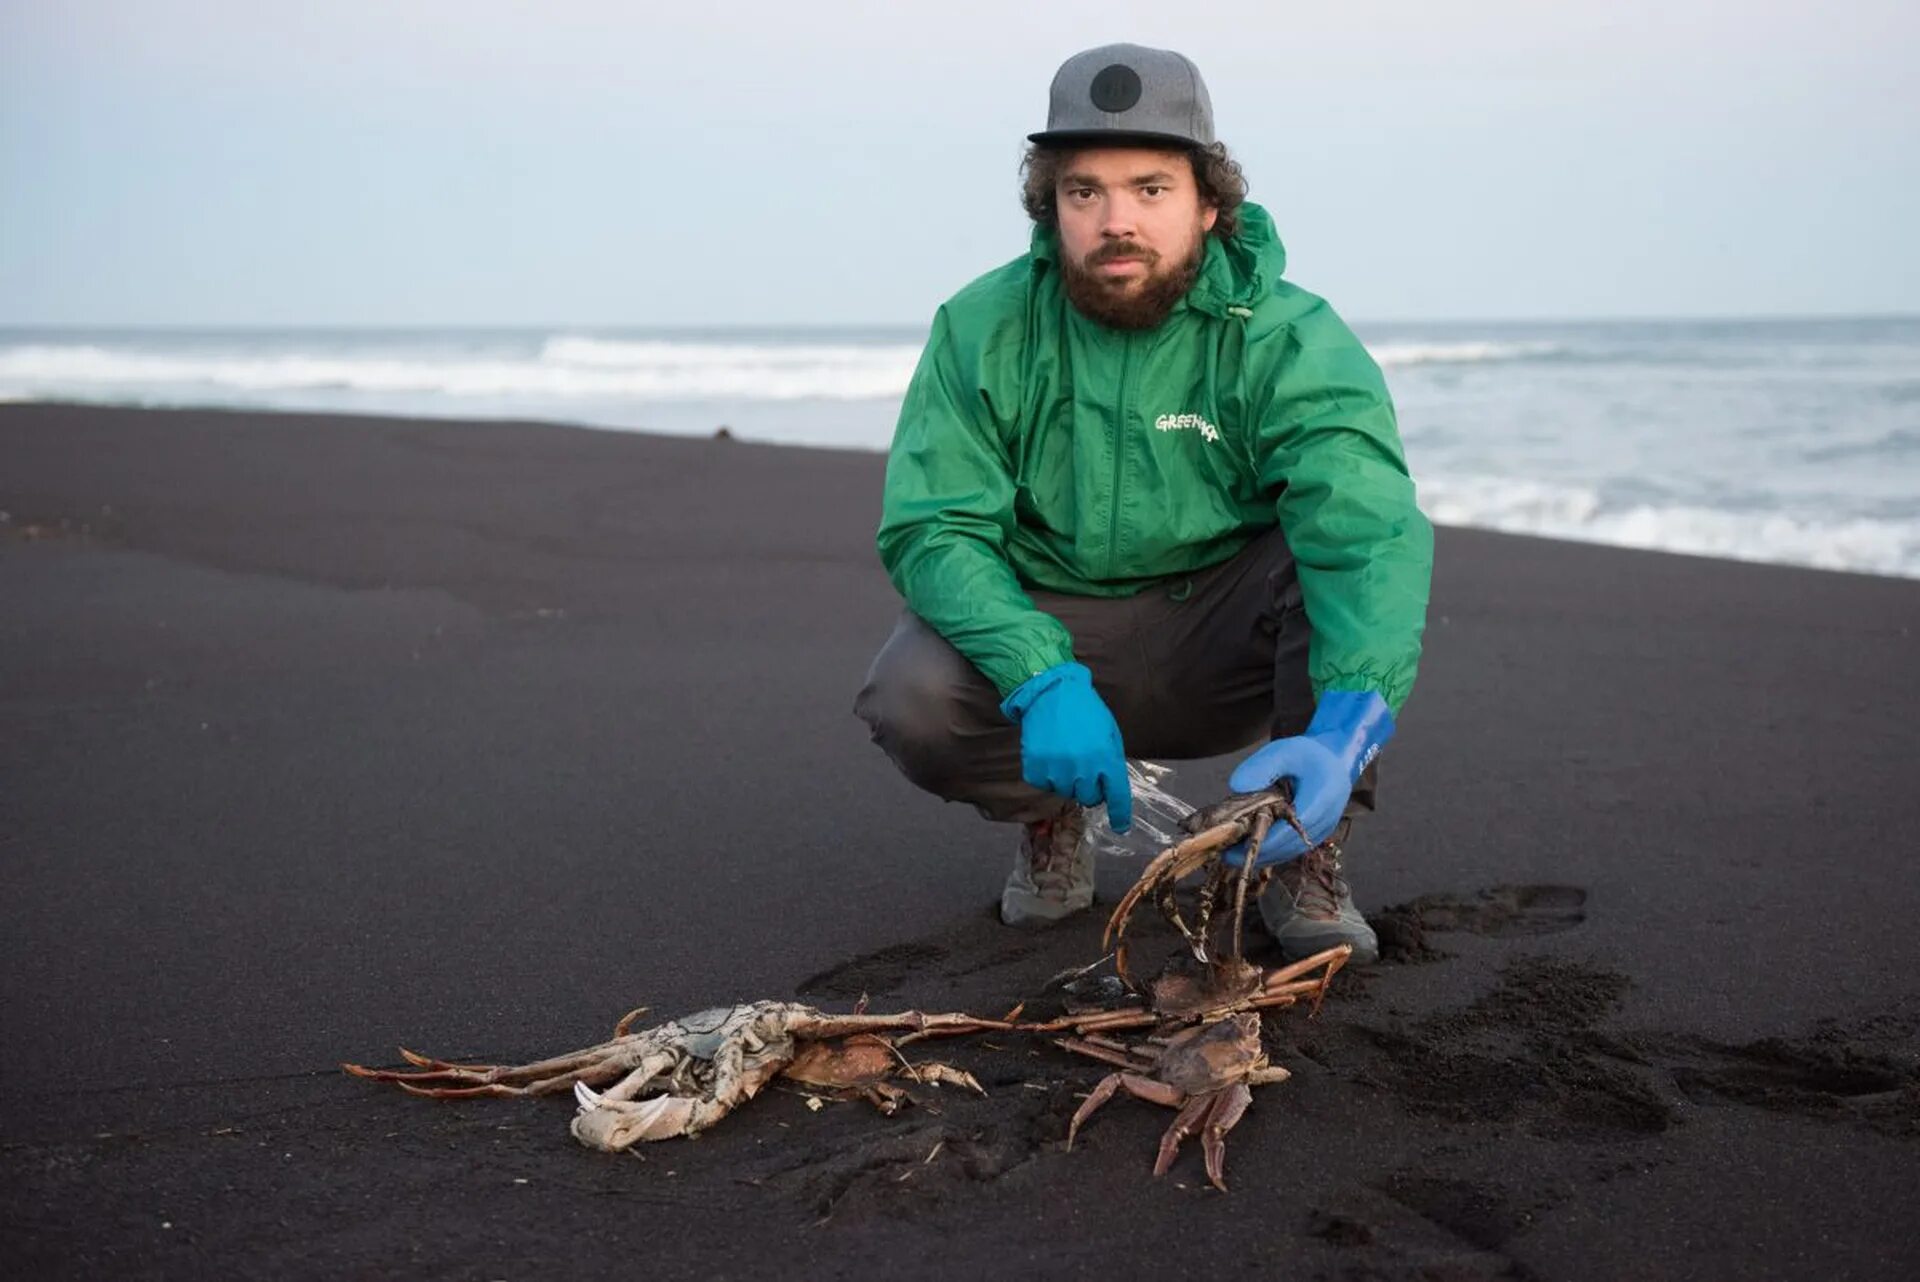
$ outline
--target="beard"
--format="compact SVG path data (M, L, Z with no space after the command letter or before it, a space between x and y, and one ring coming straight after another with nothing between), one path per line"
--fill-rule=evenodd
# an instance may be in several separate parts
M1192 287L1202 263L1206 233L1200 229L1187 255L1172 266L1163 267L1160 254L1130 241L1108 242L1078 262L1061 257L1063 288L1071 304L1086 317L1114 329L1137 332L1157 327ZM1101 264L1123 258L1141 259L1147 273L1136 281L1104 277L1096 271Z

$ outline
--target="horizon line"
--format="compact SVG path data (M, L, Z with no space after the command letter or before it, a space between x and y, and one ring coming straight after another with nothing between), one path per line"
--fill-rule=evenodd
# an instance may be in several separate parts
M881 320L774 322L515 321L457 322L409 321L87 321L43 322L0 319L0 330L77 331L324 331L448 331L485 332L540 330L649 330L667 332L839 331L885 329L926 329L930 322ZM1550 325L1695 323L1748 324L1850 321L1920 321L1920 309L1845 312L1681 313L1657 314L1509 315L1347 318L1352 326L1516 324Z

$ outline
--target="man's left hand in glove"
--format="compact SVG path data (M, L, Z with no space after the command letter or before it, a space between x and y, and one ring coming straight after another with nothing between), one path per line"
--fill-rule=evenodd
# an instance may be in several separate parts
M1340 821L1356 781L1394 733L1394 718L1383 698L1375 692L1329 691L1321 695L1313 718L1304 734L1270 741L1244 759L1230 776L1229 786L1236 793L1253 793L1275 787L1283 780L1290 782L1295 813L1314 846L1330 838ZM1255 867L1295 859L1310 848L1290 824L1274 823L1255 858ZM1226 861L1238 867L1244 858L1244 843L1225 852Z

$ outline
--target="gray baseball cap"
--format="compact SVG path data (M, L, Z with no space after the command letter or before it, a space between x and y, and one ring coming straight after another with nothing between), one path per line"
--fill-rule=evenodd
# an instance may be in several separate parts
M1049 145L1094 145L1102 143L1146 142L1198 148L1215 142L1211 101L1197 66L1180 53L1123 43L1103 46L1074 55L1061 65L1052 82L1046 130L1028 135L1031 142Z

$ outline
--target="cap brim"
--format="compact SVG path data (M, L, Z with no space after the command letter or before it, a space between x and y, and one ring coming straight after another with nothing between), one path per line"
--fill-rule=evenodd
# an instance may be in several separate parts
M1039 145L1053 147L1136 146L1177 149L1198 150L1207 145L1190 138L1172 134L1110 130L1063 130L1059 131L1043 131L1028 135L1028 140Z

